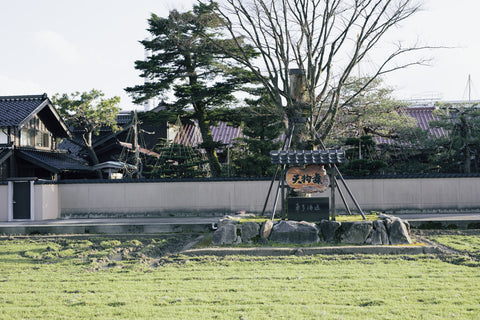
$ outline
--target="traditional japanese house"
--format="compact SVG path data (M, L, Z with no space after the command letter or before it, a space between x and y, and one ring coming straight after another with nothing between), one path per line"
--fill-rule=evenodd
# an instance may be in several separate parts
M0 180L27 177L52 180L71 178L84 178L92 175L92 169L85 161L75 157L67 151L58 150L58 144L63 139L70 138L71 134L68 128L57 112L47 95L0 96Z

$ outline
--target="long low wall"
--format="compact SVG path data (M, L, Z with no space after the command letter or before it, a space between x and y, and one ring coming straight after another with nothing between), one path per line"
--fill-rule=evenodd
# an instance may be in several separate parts
M112 212L121 216L136 215L165 215L186 216L194 214L211 215L221 215L243 210L251 212L261 212L265 201L265 197L270 183L269 181L204 181L200 182L159 182L137 183L60 184L61 211L63 216L84 214L89 216L104 215ZM273 196L268 205L273 205Z
M242 210L259 213L263 208L270 181L203 181L201 182L170 182L124 183L76 184L63 184L59 185L61 211L63 215L80 214L92 215L109 213L128 214L146 214L185 215L196 213L217 215L230 213ZM387 179L348 179L347 184L363 210L368 211L402 212L417 211L430 212L454 210L470 210L480 208L480 177L466 178L456 178ZM337 208L341 210L345 208L337 190L336 198ZM266 210L271 211L273 207L274 192L272 192ZM350 208L356 208L350 198L346 198ZM328 197L330 192L319 195ZM347 194L341 184L341 189Z
M389 211L391 212L402 211L468 210L480 208L480 177L458 177L456 178L423 178L401 179L351 179L346 181L363 209L368 210Z
M63 217L128 216L169 216L214 215L230 214L242 210L258 213L262 211L270 182L266 180L244 181L226 181L146 182L107 182L35 184L35 220L52 219ZM454 177L450 178L374 179L348 179L347 183L361 207L365 211L381 211L389 213L410 212L470 211L480 209L480 177ZM0 185L0 221L7 221L8 201L8 185ZM341 211L345 208L337 191L336 198L337 208ZM274 193L273 191L267 206L267 212L272 212ZM355 208L351 199L346 199L350 208ZM321 197L329 197L330 192L326 191Z

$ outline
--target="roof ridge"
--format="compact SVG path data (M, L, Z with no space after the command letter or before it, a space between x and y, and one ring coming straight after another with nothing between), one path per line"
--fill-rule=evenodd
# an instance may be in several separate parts
M7 101L13 101L18 100L16 101L25 100L44 100L48 98L47 94L45 92L44 94L36 95L25 95L5 96L0 96L0 100Z
M16 149L20 151L26 151L40 153L47 153L56 154L58 153L65 154L69 152L67 150L59 149L54 150L48 149L39 149L35 147L21 146L16 148Z
M435 106L411 106L404 108L404 110L409 111L427 110L434 110L436 109Z

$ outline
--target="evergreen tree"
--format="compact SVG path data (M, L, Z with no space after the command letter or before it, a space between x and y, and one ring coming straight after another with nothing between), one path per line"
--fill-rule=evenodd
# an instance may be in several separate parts
M210 128L211 123L210 112L215 107L228 105L236 100L233 93L239 90L247 83L251 81L250 73L242 69L224 52L217 48L233 48L233 40L225 38L222 33L223 20L213 11L217 5L213 2L208 4L200 3L194 6L192 11L181 13L175 10L171 11L166 19L153 14L148 21L151 39L140 41L147 51L151 53L145 60L135 61L135 68L141 71L141 77L146 79L144 84L126 88L126 91L133 95L135 102L139 103L154 97L171 98L171 109L182 114L187 108L193 108L193 118L197 120L203 141L202 147L206 150L212 176L220 176L220 166ZM254 53L249 47L242 46L250 55ZM169 94L173 92L173 99Z
M459 105L441 105L435 114L440 118L436 121L429 122L431 126L445 128L449 135L434 140L436 146L435 151L431 153L430 161L436 163L440 172L454 173L459 172L465 173L478 172L479 168L480 144L480 110L477 104L463 104Z
M387 164L387 167L382 170L387 174L426 174L436 172L436 166L430 161L429 156L433 152L432 145L432 139L435 139L428 131L425 131L419 127L415 127L405 131L400 132L397 138L388 143L377 145L376 149L380 159L384 160Z
M346 150L347 163L341 167L342 173L348 176L364 176L380 174L382 169L387 168L387 163L382 160L372 160L370 156L364 157L365 154L369 155L375 153L375 143L370 135L365 135L358 138L350 138L346 139L345 145L351 147Z
M153 150L161 155L156 161L146 165L146 169L145 176L149 178L186 178L207 177L207 172L204 168L208 161L203 159L200 152L191 147L173 143L168 145L159 145Z
M268 95L265 93L257 99L247 99L248 107L239 110L239 119L241 122L244 137L240 138L235 145L235 150L233 153L233 163L235 175L239 176L260 177L273 175L276 166L271 164L270 155L270 151L275 150L279 150L282 146L281 136L285 129L284 117L283 110L280 110L272 101Z

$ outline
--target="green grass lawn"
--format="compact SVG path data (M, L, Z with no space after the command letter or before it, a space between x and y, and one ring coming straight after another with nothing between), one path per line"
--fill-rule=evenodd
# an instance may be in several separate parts
M441 235L431 236L430 239L436 242L443 244L456 250L462 251L475 254L480 254L480 235L472 234L474 235L462 234L450 234L446 235Z
M448 258L431 255L411 256L391 256L359 255L288 257L189 257L178 255L165 255L169 246L185 234L172 237L78 237L0 238L0 319L480 319L480 269L477 265L454 257Z

